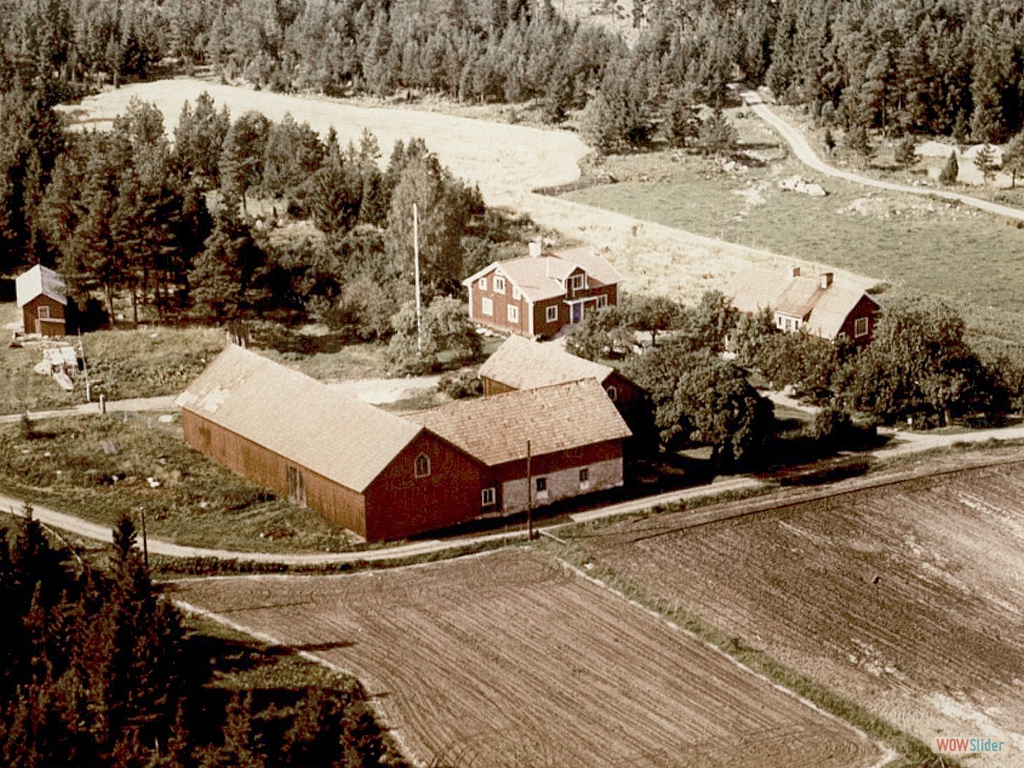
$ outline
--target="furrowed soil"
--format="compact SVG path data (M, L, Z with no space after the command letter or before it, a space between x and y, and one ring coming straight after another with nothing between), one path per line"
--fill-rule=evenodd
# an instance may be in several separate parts
M597 563L660 598L843 695L935 748L935 738L962 735L1004 741L1002 753L971 756L971 766L1024 766L1024 588L1024 451L999 453L1002 464L961 470L973 457L950 457L939 461L946 474L905 479L890 485L772 509L772 500L757 500L763 511L750 515L753 504L733 505L747 516L705 525L687 526L687 513L673 513L620 522L577 537L574 541Z
M460 766L627 766L631 767L692 765L738 768L815 768L869 766L882 760L884 752L861 734L772 685L681 630L551 558L521 548L448 562L389 571L330 577L261 576L185 581L174 584L174 597L321 658L356 675L411 759L426 762L436 758Z

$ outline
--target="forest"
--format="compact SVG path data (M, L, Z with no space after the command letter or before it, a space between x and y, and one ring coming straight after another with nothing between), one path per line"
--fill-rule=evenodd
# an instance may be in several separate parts
M5 82L51 81L64 97L97 85L159 75L171 66L187 72L205 64L226 80L241 79L273 90L385 96L409 91L436 93L461 101L537 103L551 122L559 122L599 94L622 125L622 143L643 143L678 110L678 102L715 104L726 97L725 85L736 78L767 85L781 98L808 105L821 120L848 128L863 127L891 135L910 133L944 134L975 142L1002 142L1021 130L1024 71L1024 11L1019 4L985 0L636 0L632 13L639 40L632 46L595 24L570 21L559 15L549 0L493 0L477 5L456 0L171 0L158 4L137 0L4 0L0 17L0 68Z
M115 529L110 553L94 554L87 559L51 536L29 513L27 519L0 533L0 601L4 614L4 630L0 635L0 687L3 715L0 719L0 763L14 767L90 766L96 768L270 768L274 766L330 766L338 768L401 764L357 687L326 691L318 688L284 691L230 692L211 684L214 647L208 639L185 629L184 618L151 581L132 523L124 518Z

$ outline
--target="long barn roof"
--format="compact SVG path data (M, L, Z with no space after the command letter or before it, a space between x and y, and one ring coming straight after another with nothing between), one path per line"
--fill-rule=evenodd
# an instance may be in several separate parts
M358 492L364 491L373 481L422 430L420 426L350 397L310 377L237 346L228 346L176 400L177 405L258 444L316 473Z

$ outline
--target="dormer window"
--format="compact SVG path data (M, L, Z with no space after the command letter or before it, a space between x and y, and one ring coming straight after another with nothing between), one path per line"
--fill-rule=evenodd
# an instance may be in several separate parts
M585 275L580 274L578 275L573 275L571 278L571 286L573 290L583 290L585 287Z
M414 474L415 478L423 478L430 475L431 471L430 459L425 453L421 453L416 458L414 464Z

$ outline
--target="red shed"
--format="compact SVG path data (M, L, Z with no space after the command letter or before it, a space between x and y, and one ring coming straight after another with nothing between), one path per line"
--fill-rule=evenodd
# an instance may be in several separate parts
M67 300L64 289L64 283L60 276L53 270L38 264L16 278L16 297L17 305L22 312L24 332L38 334L45 336L61 336L65 334Z

